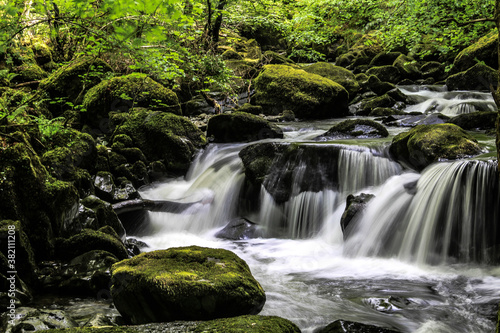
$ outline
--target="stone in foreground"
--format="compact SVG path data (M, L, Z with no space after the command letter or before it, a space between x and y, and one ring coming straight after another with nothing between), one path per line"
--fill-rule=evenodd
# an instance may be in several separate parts
M112 296L116 307L126 321L133 324L181 320L203 320L259 313L264 305L266 298L264 291L260 285L253 277L246 263L232 252L221 249L214 249L191 246L150 252L139 255L131 259L122 261L114 265L112 269Z

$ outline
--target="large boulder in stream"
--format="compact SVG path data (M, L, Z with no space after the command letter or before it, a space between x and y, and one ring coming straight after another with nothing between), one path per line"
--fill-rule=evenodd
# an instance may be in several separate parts
M438 124L434 125L420 125L407 132L401 133L395 136L390 147L391 154L399 161L415 169L420 170L437 161L458 159L479 154L481 149L476 140L472 136L456 125L450 124Z
M176 173L182 173L186 172L196 151L206 145L207 141L203 133L190 121L180 116L168 112L156 111L152 111L141 108L136 108L126 113L119 113L114 115L111 119L112 124L118 124L112 137L113 147L118 147L129 148L122 142L127 141L141 150L148 162L161 161L165 167L167 172ZM121 165L131 164L122 156L123 162L115 162L117 168ZM145 163L139 160L135 163Z
M319 62L306 67L305 66L304 70L310 73L317 74L327 78L339 84L347 90L349 94L349 98L353 99L355 95L360 89L359 83L356 81L355 76L352 72L342 67L333 65L332 63Z
M316 74L309 73L303 70L294 68L287 65L265 65L263 71L255 81L255 85L256 93L254 97L255 104L262 106L266 114L276 115L286 110L292 110L298 118L322 119L326 118L341 117L347 115L347 109L349 94L345 88L329 79Z
M346 202L346 208L341 218L340 223L342 231L344 235L345 240L348 236L348 228L350 224L354 219L362 213L369 201L376 197L372 194L362 193L358 195L348 195Z
M131 259L122 261L114 265L112 269L112 286L111 293L116 307L126 321L133 324L180 320L203 320L259 313L264 305L266 298L264 291L260 285L253 277L247 264L232 252L221 249L214 249L192 246L150 252L141 254Z
M494 129L498 113L499 112L493 111L491 112L476 112L461 114L448 120L447 122L454 124L466 130L477 130Z
M315 138L317 140L326 140L340 138L378 138L387 137L389 134L387 130L384 126L377 122L367 119L350 119L337 124L332 127L325 133Z
M213 137L214 142L224 143L237 142L246 142L259 140L269 138L283 138L283 133L281 129L275 125L255 115L243 112L237 112L230 114L221 114L210 118L207 128L207 137Z
M498 68L498 32L496 28L475 43L461 51L456 57L453 63L453 72L459 72L464 71L474 66L479 62L484 62L488 66L494 68Z
M181 114L181 108L176 94L150 78L146 74L136 73L131 74L106 80L95 86L87 92L83 101L83 105L86 110L85 116L86 121L91 124L97 125L101 119L109 118L108 113L112 111L117 112L125 112L134 107L145 107L157 111L170 112L179 115Z
M481 63L479 63L467 70L450 76L446 80L446 84L449 90L469 90L490 91L490 87L496 88L498 84L499 78L498 70L492 68Z

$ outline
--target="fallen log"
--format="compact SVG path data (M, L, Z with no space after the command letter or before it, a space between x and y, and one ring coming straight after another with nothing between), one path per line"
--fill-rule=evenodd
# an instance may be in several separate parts
M156 212L166 212L177 213L182 211L196 204L201 203L209 203L201 200L194 202L186 203L171 201L156 200L140 199L129 200L120 202L112 205L113 209L117 215L136 211L145 210Z

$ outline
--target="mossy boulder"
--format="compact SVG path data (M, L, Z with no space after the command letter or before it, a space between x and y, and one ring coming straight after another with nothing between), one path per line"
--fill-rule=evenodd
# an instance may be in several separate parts
M462 72L449 76L446 80L446 84L449 90L472 90L489 91L491 86L495 88L498 86L499 76L498 71L492 68L480 63L478 63L466 71Z
M312 65L305 67L304 70L310 73L317 74L327 78L339 84L347 90L349 94L350 99L353 99L356 94L360 89L359 84L356 80L354 74L350 71L342 67L333 65L333 64L323 62L319 62Z
M112 141L118 140L118 136L123 134L129 136L137 147L140 149L149 162L157 161L161 160L169 172L179 173L183 173L187 170L196 151L207 143L205 136L195 125L185 118L166 112L156 112L138 108L124 114L117 114L115 119L111 119L118 122Z
M194 329L194 333L216 332L233 333L245 332L250 333L254 332L257 333L300 333L300 329L292 322L286 319L274 316L265 316L248 315L231 318L226 318L213 320L201 323Z
M119 237L125 237L125 230L123 226L118 217L114 211L111 204L98 198L95 196L88 196L80 202L85 208L89 209L95 214L91 215L96 217L89 223L82 223L80 231L85 228L89 229L98 230L103 227L109 226L116 232Z
M258 73L257 63L246 60L226 60L225 62L227 67L232 70L234 75L243 79L251 79L255 77Z
M45 65L51 62L52 62L52 51L49 46L45 43L40 41L36 41L31 45L31 49L33 50L35 61L41 66Z
M396 102L397 101L388 94L384 94L384 95L376 97L369 98L362 101L361 102L359 106L359 110L355 113L357 114L362 115L367 115L377 108L381 108L379 107L385 108L392 107Z
M298 118L310 118L317 119L339 117L346 115L349 95L346 89L341 86L341 85L319 75L310 73L284 65L266 65L263 72L259 75L255 81L255 85L256 93L254 97L255 104L262 106L266 114L276 115L286 110L292 110Z
M416 80L421 78L421 73L417 61L411 57L402 54L394 61L393 66L398 68L402 78L407 79Z
M3 245L1 251L8 260L13 260L15 269L9 269L9 271L17 271L18 276L22 276L24 281L31 285L35 282L36 276L35 272L36 268L35 259L32 247L28 237L25 232L23 226L20 221L2 220L0 223L0 243ZM11 247L7 245L13 245Z
M395 61L401 54L400 52L387 52L383 51L385 52L381 52L378 54L371 60L370 65L371 66L373 67L378 66L393 65Z
M111 291L116 308L127 322L135 324L180 320L205 320L251 314L256 314L261 311L266 299L264 291L260 285L253 277L246 263L232 252L221 249L213 249L191 246L192 247L174 248L141 254L131 259L116 263L112 268L112 287Z
M325 140L339 138L378 138L387 137L389 134L387 130L384 126L377 122L371 120L365 119L350 119L337 124L332 127L325 133L315 138L317 140Z
M87 252L94 250L101 250L111 253L121 260L128 258L128 253L123 243L115 232L109 232L114 229L104 227L98 230L84 229L79 233L67 239L60 239L57 248L57 254L61 259L70 260Z
M441 81L446 79L447 74L445 71L445 65L439 62L435 61L429 61L422 65L420 69L423 78L425 79L429 78L433 78L436 82Z
M262 113L263 112L263 108L261 106L257 105L253 105L249 103L246 103L242 105L236 110L239 112L243 112L252 114L257 115Z
M381 107L378 107L374 109L368 114L368 116L373 117L381 117L397 115L403 115L407 114L403 111L397 110L397 109Z
M354 68L361 65L367 65L370 63L371 59L365 52L364 50L351 50L337 57L335 63L339 66L350 69Z
M393 84L388 82L382 82L378 77L374 75L370 75L366 81L363 85L364 86L372 91L376 94L380 96L385 94L390 91L396 88L397 87Z
M0 220L8 219L20 220L33 248L37 261L43 258L50 257L53 251L53 240L60 232L65 220L70 219L76 214L78 199L77 189L70 183L57 180L50 176L40 159L29 142L29 136L18 132L10 135L4 142L6 146L0 152Z
M369 75L374 75L382 81L396 84L397 83L401 80L401 75L400 70L395 66L391 65L388 65L384 66L379 66L373 67L366 71L366 75L371 76Z
M499 112L476 112L464 114L461 114L449 120L446 122L454 124L466 130L477 130L494 129L498 113Z
M235 51L231 49L230 49L223 52L222 57L223 60L243 60L243 56L242 56L238 53Z
M150 78L145 74L137 73L133 73L128 75L118 77L103 81L89 90L85 96L83 101L83 105L86 110L86 123L97 124L99 120L109 118L108 112L127 112L134 107L144 107L152 110L159 111L170 112L179 115L181 114L181 108L176 94Z
M266 177L270 172L272 164L276 157L281 154L286 150L286 146L274 143L266 143L264 144L255 144L246 147L240 151L239 156L242 159L244 167L246 179L248 182L256 187L260 187Z
M40 82L39 89L48 93L53 102L51 105L51 112L55 115L60 115L66 108L64 103L69 102L75 104L79 104L82 102L86 92L91 88L99 83L104 75L112 72L111 67L101 59L92 57L81 57L74 60L67 65L60 68L48 77Z
M418 170L422 170L429 165L435 162L443 160L453 160L479 154L482 151L476 140L472 136L456 125L450 124L438 124L434 125L419 125L407 132L401 133L394 137L390 147L391 154L399 161Z
M41 80L47 77L47 73L43 70L36 64L28 63L29 64L24 64L13 69L13 72L17 74L12 80L13 83L19 83L35 81Z
M292 64L295 62L294 61L276 52L268 50L264 52L263 58L263 62L267 64Z
M235 112L231 114L221 114L210 118L207 128L207 137L213 137L214 142L226 143L227 142L247 142L270 138L283 138L283 134L280 128L257 116L243 112Z
M498 33L497 29L493 29L490 33L481 38L475 43L466 48L459 53L454 60L453 65L453 71L458 72L465 71L480 62L484 62L488 66L494 68L498 68Z

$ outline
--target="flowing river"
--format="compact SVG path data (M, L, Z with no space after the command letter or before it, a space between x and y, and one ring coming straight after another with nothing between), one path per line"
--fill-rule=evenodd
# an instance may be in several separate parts
M243 190L245 176L242 162L237 153L249 144L212 144L198 155L185 178L169 180L144 189L141 193L144 198L201 202L180 213L150 213L152 232L139 238L151 246L147 250L194 245L223 248L233 251L247 262L253 274L266 291L267 301L261 314L281 316L294 322L305 332L311 332L338 319L360 322L408 332L493 332L500 296L500 268L491 263L498 263L500 238L499 187L495 161L475 160L436 163L420 173L405 169L390 159L385 149L391 139L315 142L311 139L322 133L339 120L313 123L291 123L282 125L286 135L283 143L300 143L302 148L329 149L331 157L327 164L314 164L306 157L280 163L293 166L292 191L286 202L277 202L264 186L256 197L246 198ZM406 111L443 112L449 115L490 108L492 101L488 94L470 92L450 93L438 88L404 88L404 92L419 102ZM362 217L354 221L345 242L339 222L344 210L347 194L374 193ZM262 237L233 241L216 238L215 234L230 221L241 216L258 224ZM322 174L323 169L336 170L329 180L325 175L314 191L300 189L316 174ZM274 182L279 182L280 170L274 170ZM243 204L249 200L257 204L252 209ZM405 129L391 129L392 135Z

